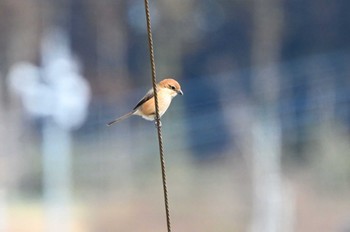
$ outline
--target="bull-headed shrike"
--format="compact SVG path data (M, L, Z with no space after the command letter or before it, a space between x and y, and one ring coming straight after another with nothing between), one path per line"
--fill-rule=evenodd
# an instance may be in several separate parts
M176 80L169 78L170 79L165 79L161 81L157 84L157 92L159 111L160 118L166 111L170 105L173 98L179 94L183 95L180 84ZM115 123L120 122L125 119L133 115L138 115L145 119L150 121L155 120L156 115L155 108L155 102L153 88L147 92L147 93L138 103L133 109L132 111L108 123L107 125L110 126Z

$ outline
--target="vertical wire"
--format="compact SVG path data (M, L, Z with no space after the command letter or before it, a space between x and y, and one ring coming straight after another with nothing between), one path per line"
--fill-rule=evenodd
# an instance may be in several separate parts
M150 9L148 0L144 0L147 26L148 42L150 54L150 58L152 75L152 80L154 95L155 102L156 118L155 116L156 121L157 131L159 144L160 160L161 164L162 180L164 195L165 210L166 214L167 232L171 232L170 215L168 196L167 184L166 177L166 171L164 155L163 146L162 136L161 123L159 112L158 98L156 76L156 71L154 55L153 41L151 28Z

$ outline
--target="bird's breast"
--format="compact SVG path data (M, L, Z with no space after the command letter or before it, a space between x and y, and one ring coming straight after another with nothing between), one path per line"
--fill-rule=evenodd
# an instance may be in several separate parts
M161 117L166 111L170 105L171 101L172 101L172 97L168 94L165 92L166 93L162 93L160 90L158 98L159 113Z

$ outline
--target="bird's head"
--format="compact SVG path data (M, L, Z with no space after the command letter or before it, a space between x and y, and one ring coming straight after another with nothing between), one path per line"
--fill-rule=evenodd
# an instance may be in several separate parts
M160 87L168 89L171 96L174 97L178 94L183 95L180 84L175 80L171 78L167 78L159 82L159 85Z

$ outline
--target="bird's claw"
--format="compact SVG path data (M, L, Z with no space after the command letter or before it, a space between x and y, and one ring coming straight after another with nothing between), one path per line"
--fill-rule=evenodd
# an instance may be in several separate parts
M155 123L156 129L158 127L157 122L159 121L156 120L155 119ZM162 127L162 122L160 120L159 123L159 127Z

